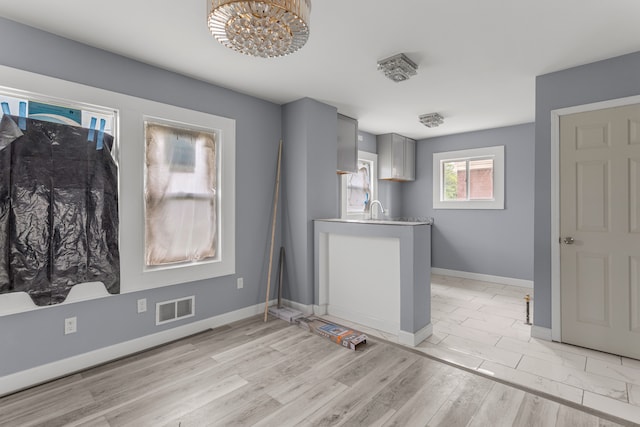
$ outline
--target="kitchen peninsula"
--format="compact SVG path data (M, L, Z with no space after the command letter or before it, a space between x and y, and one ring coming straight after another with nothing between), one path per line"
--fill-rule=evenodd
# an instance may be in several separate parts
M418 221L355 220L338 219L314 220L314 280L318 314L329 314L386 332L397 335L400 343L415 346L432 334L430 310L431 234L431 223Z

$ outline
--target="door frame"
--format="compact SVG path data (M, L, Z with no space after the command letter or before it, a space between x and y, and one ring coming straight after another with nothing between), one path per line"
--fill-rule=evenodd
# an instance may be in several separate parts
M560 122L561 116L572 114L630 105L640 104L640 95L615 99L552 110L551 115L551 310L552 318L551 339L562 343L561 328L561 307L560 268L560 247L559 243L560 235Z

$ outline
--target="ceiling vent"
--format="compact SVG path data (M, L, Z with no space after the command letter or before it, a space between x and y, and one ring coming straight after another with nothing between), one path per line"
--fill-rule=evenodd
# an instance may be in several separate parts
M427 113L429 114L420 115L419 117L419 121L425 126L430 128L437 127L442 124L443 124L444 120L444 118L438 113Z
M405 54L401 53L379 61L378 62L378 70L382 70L386 77L387 77L395 82L399 82L404 81L417 74L418 65L407 57Z

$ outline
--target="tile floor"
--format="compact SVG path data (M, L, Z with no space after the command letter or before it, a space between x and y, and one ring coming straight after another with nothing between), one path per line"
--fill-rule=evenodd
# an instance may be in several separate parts
M530 326L524 324L525 314L524 295L533 293L533 289L432 274L432 311L433 335L421 344L416 349L437 358L494 376L502 380L520 385L610 414L640 425L640 361L574 346L541 340L530 337ZM370 335L397 342L396 336L349 322L348 324Z

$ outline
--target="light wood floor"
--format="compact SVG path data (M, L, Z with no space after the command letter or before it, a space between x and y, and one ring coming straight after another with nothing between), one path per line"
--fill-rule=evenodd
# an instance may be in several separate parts
M264 323L257 317L199 334L146 352L101 366L0 399L0 426L181 426L325 426L334 425L359 426L613 426L617 424L579 410L434 360L418 353L379 339L371 339L363 351L353 352L298 327L276 319Z

